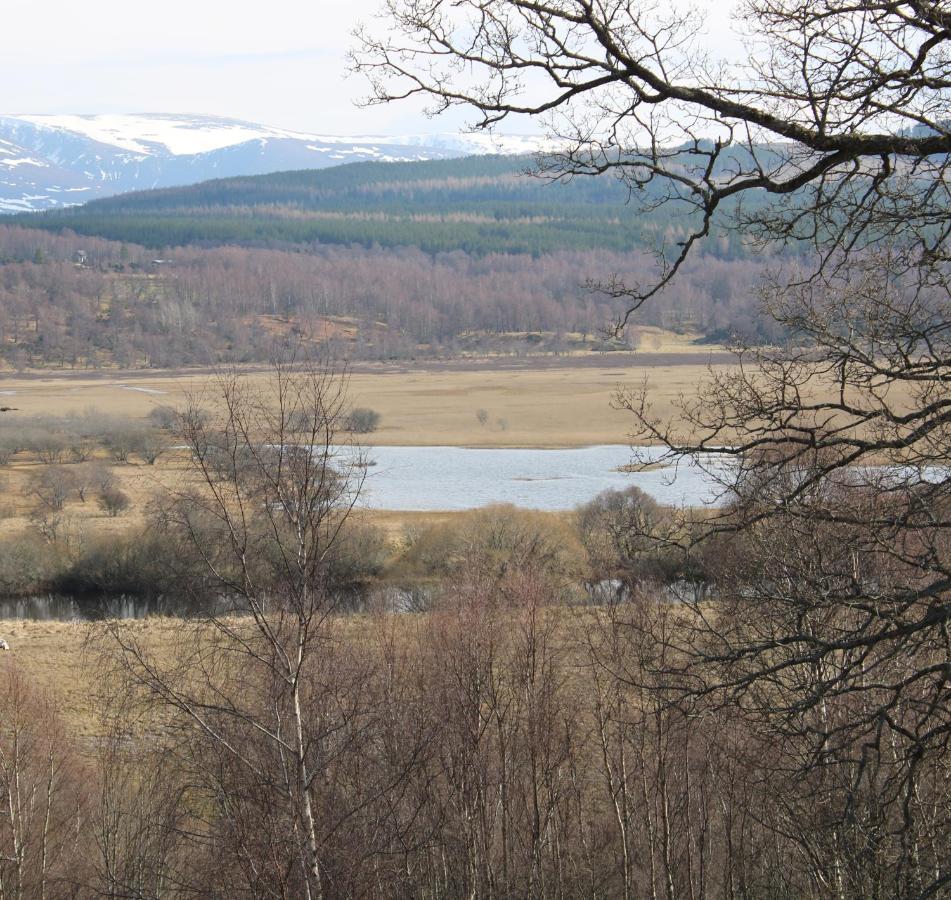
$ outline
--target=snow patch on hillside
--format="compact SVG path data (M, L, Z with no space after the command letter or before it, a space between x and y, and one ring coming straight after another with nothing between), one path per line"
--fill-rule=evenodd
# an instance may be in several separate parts
M149 155L155 152L155 145L159 145L172 155L192 155L210 152L254 140L278 137L305 138L292 132L223 119L151 115L33 115L10 117L20 119L42 127L57 129L81 135L97 142L113 146L136 154Z
M4 166L10 168L14 168L21 165L29 165L39 167L48 167L47 163L42 161L26 157L22 157L20 158L0 158L0 166Z
M496 135L488 133L342 136L309 134L221 117L160 114L100 115L0 115L0 214L67 206L96 197L104 197L135 190L195 183L209 179L310 168L316 169L360 160L386 162L455 158L475 154L527 154L554 149L553 145L536 135Z
M32 211L36 208L33 202L36 198L26 196L21 198L0 198L0 210L12 212L28 212Z
M309 134L217 117L196 117L150 114L106 114L102 115L30 115L8 116L37 126L78 134L91 140L143 156L154 155L157 147L176 157L206 153L257 140L286 139L304 142L311 151L326 152L326 146L349 145L358 149L338 152L380 154L380 145L418 147L464 153L528 153L552 149L551 143L536 135L499 135L487 133L402 135L398 136L367 135L351 136Z

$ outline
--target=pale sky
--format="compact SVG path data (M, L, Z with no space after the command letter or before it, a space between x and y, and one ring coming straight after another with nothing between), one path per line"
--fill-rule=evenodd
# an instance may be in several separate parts
M346 52L352 43L351 32L360 21L372 20L382 0L166 0L148 4L131 0L2 0L3 37L0 52L0 114L155 113L197 113L227 116L290 129L327 134L389 134L462 130L466 117L460 112L431 122L421 114L422 103L360 109L354 103L367 89L359 76L346 77ZM698 0L698 4L712 7L711 28L713 40L722 39L728 28L725 2ZM527 123L519 131L531 131Z

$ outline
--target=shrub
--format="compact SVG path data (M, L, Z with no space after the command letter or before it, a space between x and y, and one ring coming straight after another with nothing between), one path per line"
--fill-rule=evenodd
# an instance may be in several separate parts
M131 506L131 500L127 494L117 487L110 487L100 493L98 500L100 508L111 517L116 517Z
M376 411L372 409L359 407L353 409L346 417L344 425L345 429L350 432L362 434L371 433L377 430L382 416Z
M288 414L286 425L290 431L303 432L309 432L314 427L315 423L314 417L310 415L304 410L293 410Z
M169 406L161 405L153 408L149 413L147 417L150 423L157 428L167 431L173 431L177 428L179 415L176 409Z
M105 436L104 442L114 461L122 463L128 462L131 456L135 452L137 445L137 433L133 428L120 428L113 430Z
M587 555L594 578L620 578L627 582L664 582L676 578L682 566L680 557L670 551L664 539L671 526L669 512L638 487L633 486L623 490L606 490L578 510L577 522L578 533Z
M150 429L141 433L138 443L137 451L148 465L154 465L158 458L166 447L156 431Z
M15 595L34 593L43 589L55 563L48 546L32 536L19 536L14 539L8 539L0 542L0 594Z
M389 553L389 549L383 532L373 525L361 523L347 523L341 534L339 542L333 549L330 560L330 581L336 587L348 587L367 583L382 573L386 564Z
M178 548L175 544L145 532L124 533L108 541L94 542L65 569L56 576L52 586L57 592L82 595L111 595L126 594L140 596L155 596L168 592L171 586L169 574L177 563Z
M68 498L77 487L77 480L72 471L61 466L47 466L30 478L29 491L39 502L45 510L56 512L63 509Z
M583 567L581 547L568 526L556 516L521 509L508 505L494 505L462 514L449 522L430 526L412 536L398 567L409 577L441 578L465 571L498 578L510 572L526 570L551 578L553 583L563 584L573 579Z

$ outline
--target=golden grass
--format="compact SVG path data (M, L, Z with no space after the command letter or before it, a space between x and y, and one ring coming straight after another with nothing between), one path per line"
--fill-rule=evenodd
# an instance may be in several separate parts
M79 741L81 750L92 751L95 746L94 739L107 733L109 724L103 721L103 702L108 703L110 661L119 655L118 645L102 623L18 620L0 619L0 636L9 642L10 650L0 652L0 661L15 665L31 684L48 695L63 718L70 736ZM213 629L212 625L196 620L157 616L148 618L122 621L121 627L126 637L134 639L161 667L172 666L181 661L177 656L183 647L189 647L197 629ZM380 621L373 615L356 614L335 618L332 624L338 639L356 642L373 641ZM575 633L578 627L584 628L596 611L551 607L558 622ZM401 637L409 641L424 621L424 617L397 615L385 619Z
M382 414L382 426L370 439L376 444L494 447L561 447L627 443L631 422L630 415L612 407L612 398L618 387L644 376L637 370L580 367L548 370L482 371L419 373L384 376L355 375L350 383L354 403L375 408ZM651 370L658 402L673 411L673 401L699 379L702 366L688 365ZM486 425L480 424L476 414L483 409L487 415Z
M367 442L384 445L432 445L494 447L566 447L627 442L631 421L629 414L612 408L612 398L619 386L634 385L649 375L653 405L658 414L672 413L678 396L692 392L708 370L700 360L677 365L573 366L554 368L492 369L491 365L431 370L361 372L351 376L350 391L353 404L370 407L382 413L382 426ZM19 411L3 414L4 425L15 424L18 418L47 414L78 413L90 407L131 419L143 419L156 405L181 405L188 394L202 392L211 376L185 373L124 378L57 375L41 378L0 377L1 400ZM487 424L481 425L476 414L482 408L487 414ZM256 371L248 376L255 380L267 377Z
M0 636L9 642L10 650L2 651L5 662L12 662L26 675L30 683L49 694L66 721L70 734L81 739L97 736L103 732L99 708L102 671L100 644L94 639L99 625L81 622L0 620ZM173 648L182 620L153 618L127 623L128 627L145 636L150 646L161 652Z
M130 509L116 517L111 517L99 507L93 495L83 504L73 496L62 511L74 527L82 530L83 537L106 538L119 534L143 523L149 501L157 494L178 483L183 468L181 459L170 457L154 466L138 465L113 465L111 469L121 490L128 494L132 503ZM43 464L35 461L19 462L0 468L0 476L3 480L3 489L0 493L3 515L0 519L0 536L22 533L30 524L30 516L37 503L29 497L29 482L32 475L42 469Z
M462 511L406 511L372 510L358 510L355 515L359 519L375 526L381 530L390 544L396 546L404 543L408 535L426 528L448 526L467 514Z
M648 353L645 365L630 365L630 356L618 361L620 366L569 365L565 367L500 369L488 362L401 371L360 372L351 376L350 393L354 405L371 407L382 413L382 428L366 438L366 444L498 447L561 447L627 443L631 416L611 406L617 387L636 383L649 375L656 412L672 414L678 397L695 389L708 367L699 361L651 367ZM187 373L140 373L126 377L61 374L44 377L0 377L0 401L17 409L3 414L0 423L7 428L33 416L78 413L91 407L132 420L144 419L157 405L182 405L188 396L208 390L212 375ZM167 452L156 466L118 465L112 468L122 489L133 499L130 511L111 519L92 500L82 504L72 500L66 510L87 538L109 537L141 524L150 497L178 480L183 462ZM34 504L27 496L29 478L42 464L21 460L0 469L0 536L23 532ZM374 513L366 513L393 540L399 540L408 528L437 524L449 513ZM675 349L669 333L658 333L665 350ZM247 377L262 381L268 375L254 370ZM478 410L486 411L486 425L477 419Z
M597 444L626 444L631 423L630 414L612 407L612 397L620 386L636 384L649 375L655 412L673 414L678 396L692 392L708 370L696 355L683 355L677 365L652 365L649 352L632 365L630 357L617 358L616 365L577 364L551 368L533 367L502 369L488 361L396 371L385 367L351 375L350 394L354 405L371 407L382 414L382 426L364 442L383 445L506 447L570 447ZM11 428L33 416L79 413L93 406L115 416L141 421L158 405L181 406L189 395L207 391L212 375L185 372L112 375L53 374L42 377L0 376L0 405L16 406L16 411L1 414L0 425ZM112 468L122 489L133 499L130 511L111 519L92 500L82 504L72 500L66 510L86 538L107 538L141 524L150 497L178 481L183 461L166 452L157 465L117 465ZM0 536L20 533L27 527L34 504L27 495L29 478L42 464L21 459L0 469ZM399 541L408 529L448 521L452 513L364 513L394 541ZM667 352L691 346L687 338L647 329L658 347ZM250 370L247 377L264 381L267 373ZM485 410L487 421L483 426L477 417L478 410Z
M17 620L0 620L0 636L8 641L11 649L1 652L3 662L14 664L25 675L31 684L48 694L65 720L70 734L80 740L103 735L106 727L102 719L103 690L108 688L109 654L119 652L114 639L105 632L103 623ZM155 617L124 621L121 627L162 665L175 662L177 652L182 645L183 629L192 625L179 617ZM360 627L359 618L345 627Z

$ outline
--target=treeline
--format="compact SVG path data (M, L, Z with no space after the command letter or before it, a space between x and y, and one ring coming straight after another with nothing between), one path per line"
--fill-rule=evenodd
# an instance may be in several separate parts
M526 157L472 157L458 160L411 163L361 163L317 171L310 170L212 181L187 187L141 192L95 201L81 207L16 217L15 221L26 226L58 231L67 228L82 234L138 243L153 248L188 245L233 244L272 246L320 243L385 247L414 246L430 254L458 250L475 255L502 253L542 254L563 250L632 251L682 241L698 222L689 203L666 205L647 214L638 211L639 204L657 201L657 186L638 190L638 204L628 204L631 189L612 175L557 181L525 174L533 161ZM725 224L729 212L725 207L704 244L708 252L730 259L749 255L746 246Z
M226 659L209 625L171 625L153 646L142 627L105 626L97 633L102 668L94 707L100 740L79 743L53 702L10 660L0 666L0 698L5 712L0 783L20 804L0 822L0 875L25 896L305 896L309 879L323 897L708 897L825 897L884 898L922 896L947 861L947 765L933 756L918 764L913 794L894 796L899 763L888 754L863 758L861 743L840 742L801 774L813 746L806 737L776 739L786 723L710 699L685 710L670 702L656 675L676 657L682 611L643 592L634 602L594 610L553 606L553 584L538 567L498 569L474 552L435 608L423 615L325 619L313 644L320 658L302 677L303 739L314 840L312 852L300 829L301 796L280 731L290 711L265 677L266 659L249 671L247 657ZM264 649L246 623L229 625L250 655ZM192 687L200 679L201 715L172 690ZM845 714L830 703L829 716Z
M94 210L21 221L31 227L57 230L68 228L80 234L99 236L116 241L130 241L154 248L195 245L200 246L235 244L254 246L300 245L313 243L387 247L412 246L429 253L460 251L475 254L502 253L539 254L565 250L611 249L619 252L646 246L648 229L640 218L600 221L560 218L556 220L501 220L467 221L449 214L430 217L388 215L379 217L341 212L310 214L294 209L261 209L250 206L234 206L227 211L184 209L158 215L153 213L108 215ZM668 238L683 239L687 233L676 225L664 230Z
M706 595L712 590L718 566L703 555L688 559L657 544L633 549L617 537L631 515L650 517L659 527L672 521L674 515L635 487L624 491L608 491L569 516L560 517L501 504L461 513L448 522L421 525L390 536L369 519L347 521L331 556L326 588L334 594L337 611L432 612L444 603L454 584L476 558L482 571L503 580L507 572L528 566L549 584L552 601L578 605L631 599L646 586L660 594ZM118 597L142 600L145 606L194 617L215 606L217 586L209 580L204 556L169 525L160 489L139 498L139 518L117 534L95 537L90 507L109 517L124 516L134 505L123 490L120 465L146 465L149 456L141 452L120 461L111 456L39 466L21 481L22 505L29 509L23 527L0 538L0 602L53 594L70 596L94 620ZM210 528L195 524L196 534L209 544L216 536ZM12 514L10 505L0 505L0 520ZM1 488L11 483L0 467Z
M631 282L648 280L657 263L646 253L564 252L538 256L507 254L474 256L461 252L431 255L414 248L390 250L315 245L305 249L177 248L156 257L139 245L0 226L0 355L15 367L163 366L266 360L276 337L292 333L313 341L338 341L341 351L360 359L392 359L509 349L559 352L579 346L613 348L627 345L605 342L600 329L614 321L619 306L586 285L610 271ZM642 323L693 330L724 339L735 333L759 341L779 338L757 311L756 284L766 269L763 261L698 257L689 262L677 284L650 306ZM636 329L626 339L637 342Z
M280 559L255 558L253 572L267 576L274 644L256 634L252 616L103 624L93 630L85 658L97 668L97 691L89 700L97 739L79 741L58 709L55 693L43 693L14 661L0 660L0 697L7 727L0 734L0 789L20 792L14 815L0 819L0 877L27 896L303 896L311 880L314 896L433 897L809 897L880 898L923 896L947 862L949 798L946 756L931 754L916 762L913 791L905 786L902 753L866 754L861 735L840 736L813 761L824 734L796 730L783 704L770 711L708 696L683 703L670 683L692 629L702 626L691 607L673 601L663 584L695 578L675 552L642 539L647 530L663 535L676 518L635 491L605 494L580 512L573 530L540 516L499 508L473 513L451 528L433 527L411 537L404 556L405 574L429 575L428 589L400 593L399 614L389 604L395 592L381 590L360 616L343 616L345 594L316 594L299 687L303 785L292 774L293 709L268 653L294 648L293 604L281 590ZM205 541L217 527L212 518L166 516L164 526L82 551L64 576L92 586L100 578L162 578L187 569L192 592L216 586L229 552ZM743 589L747 573L769 564L770 547L740 540L709 553L707 575L724 592ZM360 531L345 530L324 575L339 593L350 574L346 562L379 558ZM599 605L580 603L567 586L585 560L593 576L613 579L627 590L604 592ZM232 478L257 478L241 463L215 472L212 482L226 491ZM834 698L822 713L832 723L856 715L849 699ZM777 677L784 704L812 687ZM312 821L313 847L300 829L304 790ZM705 605L708 624L720 601L712 595ZM641 539L627 528L638 520Z

